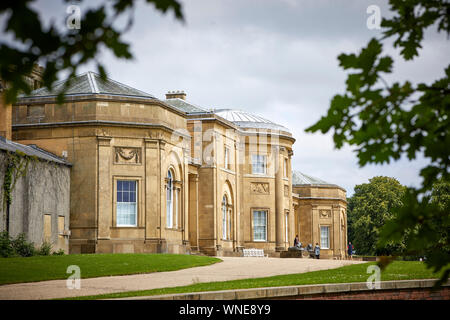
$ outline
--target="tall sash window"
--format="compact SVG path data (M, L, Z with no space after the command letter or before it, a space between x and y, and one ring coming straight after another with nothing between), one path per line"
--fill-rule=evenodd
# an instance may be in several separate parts
M267 211L258 210L254 210L256 211L253 211L253 237L254 241L267 241Z
M173 200L174 196L173 179L173 175L171 170L169 170L167 175L166 196L166 224L167 228L173 228L173 211L174 205Z
M227 200L226 196L223 196L222 209L222 239L226 239L228 238L227 227L228 224L227 221L228 212L227 207Z
M117 180L117 199L116 216L117 226L137 226L137 181L129 180Z

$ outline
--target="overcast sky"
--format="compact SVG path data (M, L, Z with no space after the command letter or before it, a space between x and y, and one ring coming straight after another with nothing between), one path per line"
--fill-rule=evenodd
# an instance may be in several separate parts
M343 186L351 196L355 185L367 182L369 178L379 175L395 177L404 185L420 185L419 169L426 163L423 159L413 162L403 160L387 165L371 165L360 169L355 155L349 147L335 150L331 135L307 134L303 130L313 124L327 111L331 99L335 94L344 92L346 75L338 65L337 56L343 52L349 53L357 51L373 37L381 36L378 30L369 30L366 25L368 6L374 4L380 7L382 16L389 15L387 1L339 0L194 0L182 2L186 23L177 22L171 14L163 15L155 11L152 6L140 4L135 12L134 26L123 38L131 44L135 59L131 61L115 60L108 52L102 55L101 60L107 68L108 77L154 95L162 100L167 90L184 90L187 94L187 100L207 108L236 108L254 113L290 128L296 140L294 145L293 168L302 172ZM413 82L429 82L443 76L443 68L449 64L450 47L444 35L438 35L433 31L428 34L420 58L408 63L395 61L395 77L389 77L388 81L409 79ZM64 23L66 5L57 6L54 0L41 0L34 5L47 20L51 17ZM386 45L387 51L397 58L397 52ZM79 71L96 71L92 64Z

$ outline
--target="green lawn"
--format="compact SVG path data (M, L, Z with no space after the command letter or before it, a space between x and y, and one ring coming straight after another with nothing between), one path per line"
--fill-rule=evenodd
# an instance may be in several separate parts
M0 284L5 284L60 279L67 279L70 274L66 273L67 267L71 265L76 265L80 267L81 273L81 278L87 278L105 276L122 275L146 273L177 270L181 269L209 265L221 261L220 259L211 257L190 255L164 254L80 254L78 255L50 256L44 256L9 258L0 258Z
M72 298L73 299L95 299L116 298L179 293L238 289L279 286L287 286L332 283L365 282L370 274L366 272L368 266L376 262L370 262L368 263L351 265L335 269L316 271L306 273L239 280L221 282L199 283L193 285L140 291L136 291L101 295ZM394 280L421 279L429 279L438 278L439 274L434 274L431 270L427 269L423 262L407 261L395 261L388 266L381 274L381 281Z

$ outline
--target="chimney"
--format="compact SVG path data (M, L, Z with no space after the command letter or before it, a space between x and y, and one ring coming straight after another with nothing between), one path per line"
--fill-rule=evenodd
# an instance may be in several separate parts
M12 105L10 104L6 105L4 101L4 96L2 91L0 88L0 136L2 136L9 140L12 140Z
M173 99L178 98L184 100L186 100L186 93L183 91L168 91L168 93L166 93L166 99Z

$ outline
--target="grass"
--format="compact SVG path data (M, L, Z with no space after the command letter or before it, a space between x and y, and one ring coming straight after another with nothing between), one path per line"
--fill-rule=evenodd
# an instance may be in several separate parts
M172 271L181 269L209 265L221 261L220 259L203 256L168 254L80 254L76 255L52 256L42 256L10 258L0 258L0 284L7 284L39 281L61 279L67 279L70 274L66 273L68 266L75 265L79 266L81 271L81 278L88 278L106 276L138 274L165 271Z
M334 269L316 271L304 273L258 278L218 282L201 283L185 286L139 291L126 292L71 298L68 299L84 300L119 298L180 293L242 289L279 286L286 286L316 284L335 283L365 282L370 274L367 273L367 267L375 263L376 262L357 264ZM395 261L388 266L381 274L381 281L396 280L423 279L431 279L438 278L440 274L436 274L427 268L423 262L411 261Z

